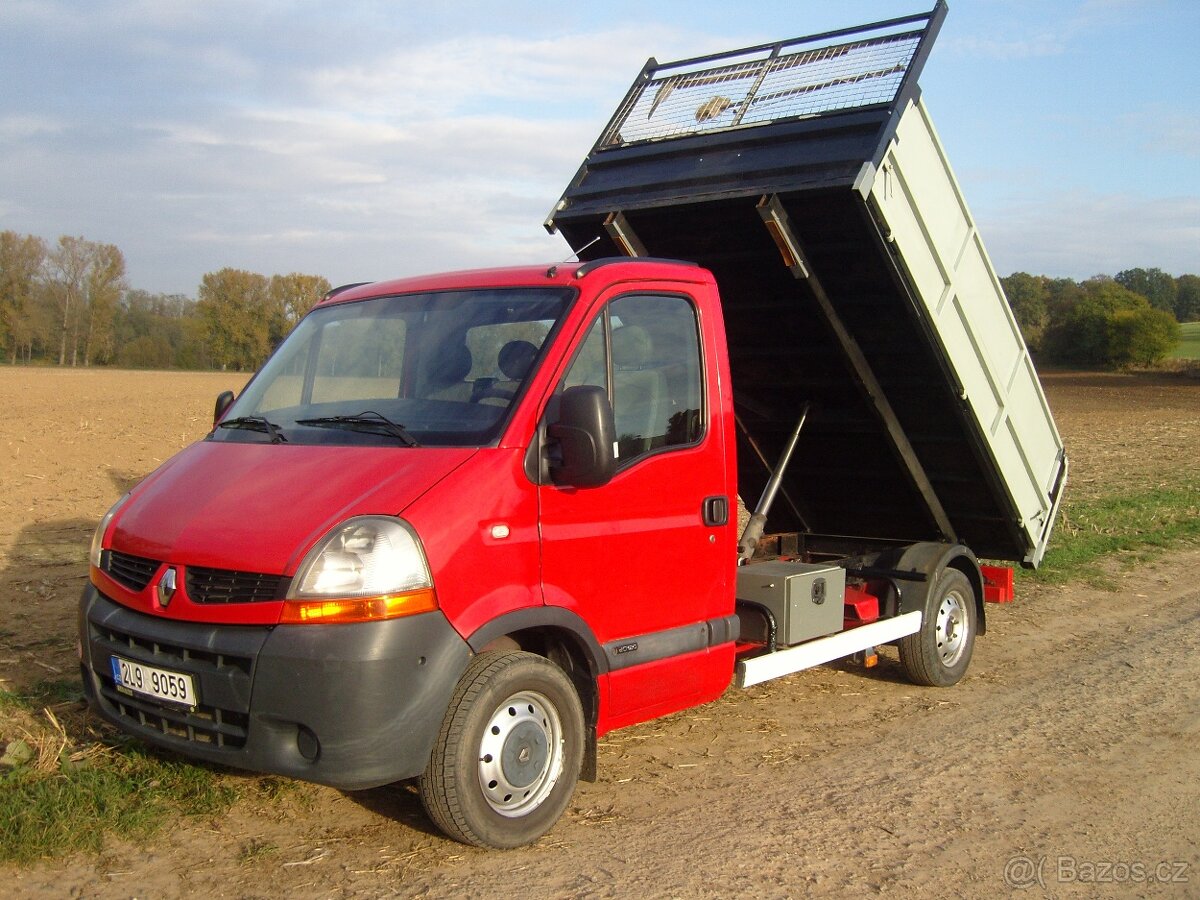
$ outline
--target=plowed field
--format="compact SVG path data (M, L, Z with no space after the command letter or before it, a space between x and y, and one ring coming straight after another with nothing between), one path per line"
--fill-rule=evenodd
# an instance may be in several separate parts
M276 801L244 800L219 820L181 819L146 845L112 838L99 855L81 853L6 872L0 894L58 897L491 896L860 896L872 894L995 897L1015 886L1057 896L1197 896L1200 888L1200 586L1200 550L1183 549L1136 568L1106 565L1109 586L1024 587L1015 604L993 607L967 680L952 690L913 687L890 656L875 670L830 665L725 696L713 704L608 735L600 748L600 781L581 785L567 816L544 839L526 849L494 854L454 844L432 831L412 791L402 785L353 795L305 785L288 786ZM5 369L0 379L0 686L16 690L46 679L74 677L75 603L87 576L86 549L96 521L121 493L179 448L205 435L218 391L241 388L244 375ZM1163 377L1053 373L1044 382L1072 460L1070 494L1079 499L1169 482L1182 467L1200 471L1200 382Z

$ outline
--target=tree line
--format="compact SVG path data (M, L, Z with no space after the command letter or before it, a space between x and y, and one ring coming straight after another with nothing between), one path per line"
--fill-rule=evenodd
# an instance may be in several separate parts
M39 237L6 231L0 233L0 351L10 363L74 366L110 365L126 368L231 369L253 371L301 318L331 287L323 276L294 273L268 276L229 267L203 275L195 300L180 294L158 294L128 287L123 253L115 245L89 241L82 237L62 236L52 246Z
M254 371L310 307L331 288L325 277L296 273L268 276L229 267L203 275L195 299L176 294L156 294L128 287L123 254L116 246L63 235L51 246L39 237L0 231L0 350L11 363L38 363L65 366L110 365L127 368L230 369ZM1156 268L1134 268L1081 281L1016 272L1001 281L1029 349L1048 360L1074 365L1116 368L1155 365L1172 352L1179 341L1179 322L1200 320L1200 276L1188 274L1176 278Z
M1156 268L1137 268L1120 271L1114 276L1098 275L1081 282L1018 272L1000 280L1030 350L1046 359L1071 365L1113 368L1156 365L1172 353L1180 339L1179 323L1200 320L1200 276L1189 274L1174 277Z

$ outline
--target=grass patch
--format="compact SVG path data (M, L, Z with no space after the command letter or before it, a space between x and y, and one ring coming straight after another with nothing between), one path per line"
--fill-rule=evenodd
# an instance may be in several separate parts
M1113 495L1070 504L1061 512L1048 551L1040 568L1035 572L1022 572L1022 577L1045 583L1061 583L1072 579L1093 577L1095 564L1102 558L1116 554L1129 554L1132 560L1141 562L1173 547L1200 541L1200 477L1192 476L1180 484L1160 487L1123 495Z
M1181 324L1181 340L1172 357L1178 359L1200 360L1200 321Z
M34 712L44 707L83 699L83 689L78 679L58 679L42 681L21 693L0 689L0 710L17 709Z
M107 833L128 839L145 838L170 819L183 815L213 814L230 806L237 792L213 772L181 761L166 759L138 746L115 747L103 758L76 765L65 759L57 772L48 774L22 767L0 777L0 862L26 863L67 850L99 850Z
M97 852L109 834L139 840L182 816L210 815L228 808L238 796L237 783L215 770L161 754L130 740L100 737L93 729L81 702L82 690L77 680L44 681L23 690L0 690L0 750L18 748L20 760L0 768L0 863L25 863L79 849Z
M278 847L271 843L257 839L253 839L248 842L242 844L239 853L239 862L243 865L248 865L259 862L272 856L278 852Z

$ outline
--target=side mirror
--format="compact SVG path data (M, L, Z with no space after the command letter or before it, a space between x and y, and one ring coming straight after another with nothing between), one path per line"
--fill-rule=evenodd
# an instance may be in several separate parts
M564 390L560 401L558 421L548 426L547 432L550 438L558 442L561 452L560 459L550 463L550 474L556 484L580 487L601 486L611 480L616 468L614 414L606 392L603 388L591 385L581 385Z
M213 420L214 426L221 420L225 413L235 400L235 393L227 390L218 395L215 403Z

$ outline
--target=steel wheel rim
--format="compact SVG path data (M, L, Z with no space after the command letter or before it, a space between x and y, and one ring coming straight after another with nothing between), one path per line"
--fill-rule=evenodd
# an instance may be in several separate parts
M496 708L485 727L480 744L478 773L483 796L493 811L507 817L519 817L537 808L550 794L562 774L564 757L562 725L556 708L544 695L530 691L523 691L511 696Z
M935 638L939 659L945 667L952 667L960 660L966 648L969 620L965 600L959 592L953 590L944 597L937 611L935 623Z

